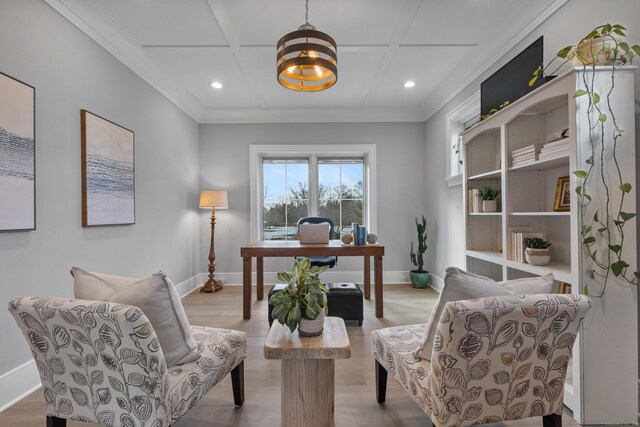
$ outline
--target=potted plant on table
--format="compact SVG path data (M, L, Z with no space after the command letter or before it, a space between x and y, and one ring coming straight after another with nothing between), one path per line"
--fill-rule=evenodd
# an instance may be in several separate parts
M422 214L421 223L418 222L417 217L415 220L418 238L418 245L417 252L414 252L414 245L411 241L411 248L410 257L412 264L418 268L409 272L412 284L414 288L427 288L430 277L430 273L423 269L423 256L427 249L426 217Z
M526 246L525 253L525 258L527 262L532 265L536 265L541 266L549 264L550 260L550 249L551 243L541 238L536 237L534 238L524 238L524 242Z
M325 271L328 267L311 266L309 258L294 262L291 272L279 272L277 276L279 280L287 283L287 287L283 290L275 293L269 298L269 304L273 305L272 318L288 328L293 332L298 328L299 334L303 336L316 336L322 333L325 315L328 311L327 300L328 289L320 282L318 275Z
M486 186L479 189L479 196L482 200L482 208L483 212L497 212L497 203L496 201L499 196L501 192L497 187Z

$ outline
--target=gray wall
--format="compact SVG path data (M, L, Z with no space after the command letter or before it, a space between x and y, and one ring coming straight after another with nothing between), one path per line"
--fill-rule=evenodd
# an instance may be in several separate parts
M480 83L542 34L545 38L545 63L549 62L558 50L567 45L575 43L595 27L606 22L613 24L618 23L628 28L628 41L635 43L640 42L640 28L637 21L640 16L640 2L636 0L624 0L606 1L606 7L602 1L592 0L571 0L522 42L507 53L486 72L428 120L425 125L425 133L427 145L427 159L428 181L432 184L427 187L427 199L439 201L428 206L428 216L433 219L430 224L430 232L439 240L448 244L432 245L432 251L429 257L429 268L436 274L441 275L446 267L450 265L464 266L464 240L461 229L464 218L462 207L462 186L449 188L443 179L445 175L445 152L446 146L445 123L446 114L462 103L480 88ZM636 127L636 148L640 143L640 72L636 71L635 95ZM636 184L636 191L640 190L640 180ZM636 58L635 64L640 65L640 58ZM640 312L637 319L640 323Z
M423 159L426 155L424 129L423 123L334 123L330 124L218 124L200 125L200 156L201 188L215 188L228 190L230 210L216 210L216 269L220 273L242 273L240 246L250 241L250 218L249 145L257 144L375 144L377 160L377 215L378 229L374 230L385 247L384 271L408 271L411 266L409 259L409 242L415 238L414 217L426 211L425 187L429 185ZM336 271L362 271L362 259L350 259L342 257ZM290 268L291 260L265 259L265 273ZM209 235L203 231L201 235L202 271L206 271ZM203 230L209 227L209 212L203 211L200 222Z
M169 101L40 0L2 0L0 8L0 71L36 87L36 231L0 233L0 307L5 307L11 298L22 295L71 297L73 293L69 268L74 265L97 271L121 275L144 276L162 269L178 284L200 272L199 260L197 199L198 187L198 125ZM81 228L80 111L82 107L135 131L136 202L136 225ZM23 337L6 309L0 308L0 375L32 359Z

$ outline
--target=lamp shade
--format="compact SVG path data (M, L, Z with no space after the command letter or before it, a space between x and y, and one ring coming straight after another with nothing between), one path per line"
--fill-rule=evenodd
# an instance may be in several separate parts
M217 190L202 190L200 194L200 198L199 205L200 208L205 208L228 209L228 204L227 191Z

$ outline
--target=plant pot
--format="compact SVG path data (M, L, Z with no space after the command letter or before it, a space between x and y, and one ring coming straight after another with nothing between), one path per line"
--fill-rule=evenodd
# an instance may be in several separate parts
M323 309L316 318L312 320L301 318L298 323L298 332L300 336L307 337L311 337L320 335L323 331L324 322L325 318L325 313Z
M616 46L616 42L610 37L598 37L580 43L575 49L576 55L573 60L577 65L610 64L614 62L614 58L612 50ZM621 55L619 51L617 55Z
M482 203L482 208L483 212L496 212L497 210L497 205L496 200L483 200Z
M525 258L527 262L532 265L543 266L549 264L550 260L550 248L543 249L525 248Z
M410 271L410 274L411 282L414 288L424 288L428 287L428 283L430 278L430 273L428 272L424 272Z

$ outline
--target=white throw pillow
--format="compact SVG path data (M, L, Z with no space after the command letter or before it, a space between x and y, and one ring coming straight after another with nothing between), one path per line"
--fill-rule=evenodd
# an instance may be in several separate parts
M497 282L489 278L464 271L455 267L448 267L444 279L444 286L432 312L423 337L420 348L415 353L415 357L430 361L439 321L446 303L477 298L518 294L537 294L550 293L554 283L553 274L548 274L541 277L527 278L501 282Z
M73 266L71 273L74 278L74 297L80 299L105 301L135 306L142 310L151 323L159 341L168 367L197 360L200 356L196 351L197 345L191 334L191 328L179 296L173 284L164 273L160 272L145 279L129 278L89 272Z

